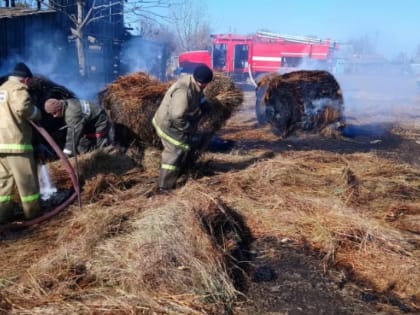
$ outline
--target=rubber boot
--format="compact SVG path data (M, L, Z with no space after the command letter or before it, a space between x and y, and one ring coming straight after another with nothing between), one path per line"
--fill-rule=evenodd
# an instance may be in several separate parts
M1 207L0 208L0 224L4 224L10 222L13 218L14 216L12 203L3 203Z
M23 203L22 205L25 216L25 218L29 220L39 216L42 214L42 210L41 209L39 200L34 200L34 201L27 203Z
M159 189L161 190L165 190L167 191L174 188L178 177L178 171L168 170L160 168Z

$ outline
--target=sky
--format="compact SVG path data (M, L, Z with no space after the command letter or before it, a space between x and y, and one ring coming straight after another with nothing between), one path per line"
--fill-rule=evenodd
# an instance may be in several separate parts
M420 43L420 0L283 0L207 0L207 11L212 29L214 34L225 33L250 34L262 29L277 33L296 35L312 35L322 38L329 38L335 41L345 42L351 39L357 39L367 35L374 44L378 52L390 59L395 58L401 51L409 57L414 56Z

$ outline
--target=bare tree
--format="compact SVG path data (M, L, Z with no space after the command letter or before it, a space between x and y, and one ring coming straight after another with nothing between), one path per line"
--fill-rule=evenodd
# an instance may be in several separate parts
M375 54L376 49L375 40L370 36L366 34L358 38L354 38L349 40L349 43L352 45L354 53L360 55L370 55Z
M125 0L125 11L126 23L130 25L140 23L140 28L139 33L144 33L143 28L151 25L155 26L164 22L168 22L169 20L168 12L172 7L179 6L183 0L148 0L150 1L145 0L141 1L135 0Z
M182 51L208 49L211 45L211 37L210 39L211 30L208 18L206 1L202 1L184 0L182 4L173 7L170 16L173 22L173 25L175 30L178 47L178 51Z

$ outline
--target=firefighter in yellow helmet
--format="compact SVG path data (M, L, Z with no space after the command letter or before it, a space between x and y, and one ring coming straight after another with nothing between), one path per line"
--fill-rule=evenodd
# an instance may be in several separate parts
M13 189L16 184L26 219L31 219L41 214L39 184L37 170L32 143L32 127L28 121L41 119L41 112L32 102L27 87L28 80L33 76L30 70L24 63L18 63L9 77L0 87L0 201L0 224L11 220L14 214L13 205Z
M164 148L162 153L159 186L160 193L174 188L181 169L184 165L188 151L191 150L191 140L197 130L200 117L202 113L201 104L205 100L203 90L213 78L213 71L205 65L199 65L195 69L192 75L186 75L181 77L169 88L153 118L152 122L160 138Z

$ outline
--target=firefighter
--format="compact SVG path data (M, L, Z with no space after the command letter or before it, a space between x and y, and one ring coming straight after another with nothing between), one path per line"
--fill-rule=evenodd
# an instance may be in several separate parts
M41 112L31 101L27 86L29 80L32 76L31 70L23 63L17 63L7 81L0 86L0 115L1 119L0 130L0 223L5 223L13 219L14 215L13 198L13 189L16 184L22 205L25 218L30 219L34 218L41 214L39 182L38 181L37 167L32 144L32 127L29 122L30 119L36 121L41 119Z
M75 99L60 100L51 98L46 101L44 107L46 112L56 118L64 118L67 129L66 139L63 151L67 156L73 156L76 154L82 154L95 149L104 147L110 144L109 136L110 122L104 109L96 103L90 101Z
M153 125L161 139L164 148L162 153L159 183L159 192L163 193L168 191L174 187L181 170L184 166L188 152L191 150L191 141L197 129L200 118L202 114L202 107L205 102L203 91L207 84L213 80L213 73L211 69L204 65L199 65L195 69L192 75L186 75L181 77L169 88L164 97L152 120Z

